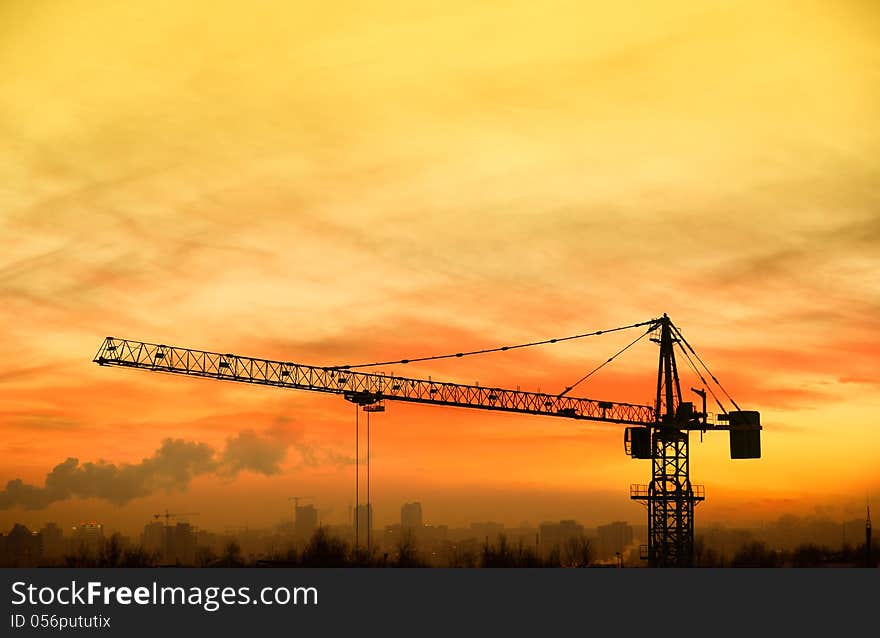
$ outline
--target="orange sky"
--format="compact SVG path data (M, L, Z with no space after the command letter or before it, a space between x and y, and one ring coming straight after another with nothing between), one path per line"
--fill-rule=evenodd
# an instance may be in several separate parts
M220 469L192 477L185 492L159 490L118 505L98 498L64 500L39 510L0 509L0 526L95 518L133 531L162 508L198 511L204 528L269 525L289 515L288 495L310 495L330 522L343 520L353 496L353 407L335 397L98 368L90 359L106 335L321 364L412 356L552 337L641 321L668 312L743 407L761 410L765 428L761 461L729 461L724 433L692 445L693 480L708 487L698 520L751 521L832 504L834 517L862 513L866 491L880 493L880 437L877 433L880 308L880 123L880 11L873 2L642 2L618 8L604 2L325 2L312 4L189 2L184 6L84 1L61 2L7 1L0 6L0 362L0 486L15 478L37 486L64 459L137 465L170 437L211 446ZM629 483L648 481L649 465L623 456L621 426L420 406L392 405L374 421L374 500L378 524L393 522L403 500L422 500L428 522L527 521L573 517L591 525L619 517L642 523L643 511L627 499ZM634 337L626 333L549 348L396 370L406 374L529 389L560 390ZM649 402L657 347L645 341L578 393L608 400ZM245 464L222 459L226 449L248 456Z

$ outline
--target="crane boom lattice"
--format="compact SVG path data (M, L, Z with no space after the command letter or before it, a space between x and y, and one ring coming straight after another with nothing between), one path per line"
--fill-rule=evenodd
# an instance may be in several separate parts
M93 361L101 365L118 366L207 378L343 395L353 402L368 406L383 400L401 401L611 422L626 424L649 424L654 422L654 408L650 406L505 389L350 371L185 348L107 337Z

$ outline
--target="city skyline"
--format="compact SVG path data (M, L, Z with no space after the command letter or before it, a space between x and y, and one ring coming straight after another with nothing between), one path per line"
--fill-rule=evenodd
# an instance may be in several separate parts
M349 527L354 534L353 502L346 508L324 507L313 501L299 505L295 508L281 506L275 511L269 512L263 523L231 518L207 519L199 512L190 512L194 507L192 503L184 500L178 503L180 512L166 517L167 508L154 512L145 513L141 521L117 523L117 519L103 519L99 517L82 515L66 520L60 520L41 512L18 512L18 517L5 527L22 524L31 529L38 529L48 524L55 524L66 530L73 529L80 525L99 524L109 530L130 536L139 534L146 525L173 525L179 522L201 529L217 531L235 529L267 530L284 528L297 535L301 535L301 529L312 531L317 527L340 528ZM543 523L573 520L592 530L612 521L619 521L636 528L645 527L644 508L633 506L629 516L604 516L596 512L576 515L562 511L546 516L497 517L488 512L478 513L471 517L457 515L450 519L443 518L429 507L425 510L423 501L408 501L396 504L385 503L376 508L376 502L371 503L373 514L373 531L380 531L394 525L400 529L422 527L444 527L452 529L467 529L476 524L494 526L509 530L524 528L536 529ZM741 520L735 519L698 519L697 536L706 529L720 526L761 529L766 523L785 518L843 523L857 520L863 521L871 502L863 500L860 507L841 509L818 506L772 516ZM413 512L405 513L406 509L417 504L421 525L413 525ZM361 542L366 544L365 523L365 511L360 516ZM295 509L305 523L303 528L298 527ZM366 504L361 502L360 509L366 510ZM0 534L5 526L0 525Z
M136 534L126 536L95 521L83 522L68 529L51 522L32 530L18 523L9 530L0 530L0 566L70 565L129 566L173 565L234 566L230 564L295 564L298 557L313 566L329 566L341 560L376 561L375 566L589 566L644 567L648 527L615 520L591 528L569 519L512 527L493 521L475 521L465 527L419 524L413 509L419 503L405 503L401 508L399 522L374 528L372 540L355 543L355 530L351 520L342 525L314 524L314 506L297 507L297 518L266 529L231 528L221 531L198 528L182 515L156 515ZM866 507L865 518L834 522L828 518L784 516L759 527L707 526L697 537L696 566L817 566L824 564L855 567L870 565L874 559L865 542L872 542L870 512ZM358 547L347 560L339 552L351 552L353 547ZM336 557L326 550L338 543Z

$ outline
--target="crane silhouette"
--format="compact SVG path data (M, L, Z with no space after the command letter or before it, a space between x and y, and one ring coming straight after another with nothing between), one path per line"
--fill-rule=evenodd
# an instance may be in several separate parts
M625 426L624 449L631 458L652 460L651 483L630 485L630 499L648 506L648 542L644 556L653 567L686 566L693 565L694 507L705 499L704 487L691 484L689 468L689 432L728 431L730 440L730 456L734 459L760 458L760 413L741 409L666 313L662 317L620 327L547 340L470 351L354 365L315 366L106 337L93 361L103 366L113 366L340 395L368 412L384 411L386 400L621 424ZM437 381L358 371L362 368L496 353L600 335L635 328L646 328L638 338L558 394L525 391ZM650 405L572 397L569 392L649 334L660 350L654 404ZM704 387L693 390L703 399L702 410L683 400L675 352L676 346ZM706 391L712 396L721 411L715 417L705 409ZM723 394L735 409L728 410L717 394Z
M165 525L168 526L171 518L182 518L192 516L198 516L200 513L171 513L166 509L164 513L157 513L152 515L154 519L158 521L160 518L164 518Z

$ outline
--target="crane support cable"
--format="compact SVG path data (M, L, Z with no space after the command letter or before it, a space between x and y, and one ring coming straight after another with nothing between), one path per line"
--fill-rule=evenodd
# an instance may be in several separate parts
M573 335L569 336L513 345L445 354L360 364L354 364L331 366L327 367L328 370L345 370L359 368L404 364L427 361L453 358L507 351L517 349L550 344L625 330L648 325L653 326L657 325L658 319L651 320L620 327Z
M673 324L671 324L673 329L679 338L687 347L690 351L697 359L709 375L731 402L738 411L740 408L732 397L727 391L717 378L711 371L702 359L684 337L679 328Z
M702 382L703 386L710 394L723 414L727 414L727 410L723 405L705 378L700 372L684 347L678 340L675 341L688 362L689 366Z
M558 398L561 398L581 383L590 377L627 350L653 331L654 326L650 326L648 330L595 368L571 385L566 387L562 392L557 395Z

